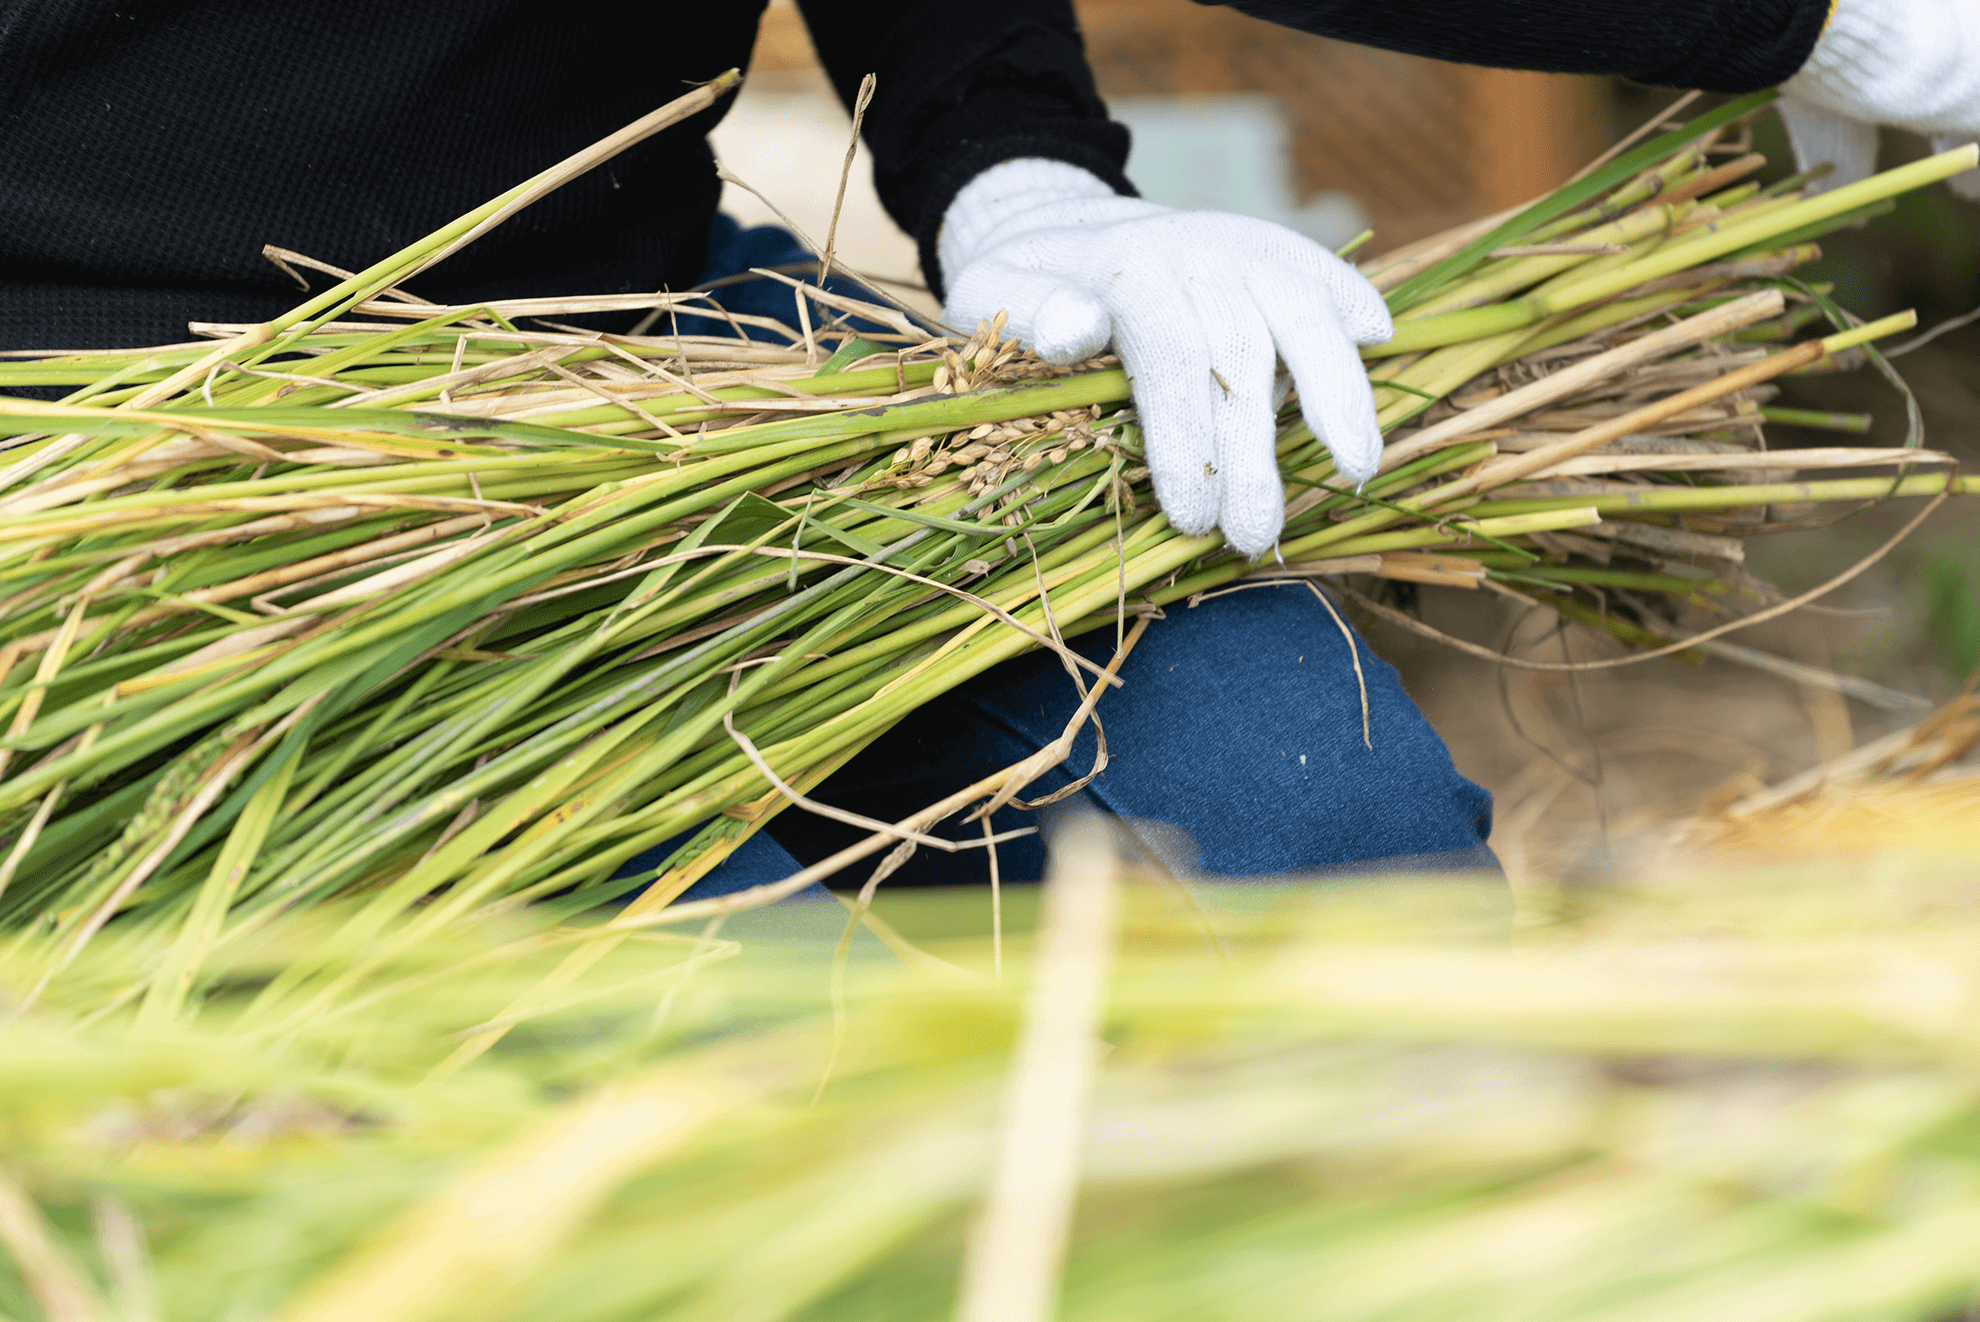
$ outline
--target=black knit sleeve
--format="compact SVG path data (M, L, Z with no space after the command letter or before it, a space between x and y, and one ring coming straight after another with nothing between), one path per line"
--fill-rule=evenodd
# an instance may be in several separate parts
M1772 86L1793 75L1807 59L1828 17L1830 0L1382 0L1196 0L1206 4L1226 4L1256 18L1332 38L1435 59L1495 67L1584 74L1620 74L1647 83L1739 94Z
M918 240L924 273L940 296L941 275L934 245L944 211L961 187L977 174L1002 160L1028 155L1065 161L1089 170L1126 195L1134 192L1123 171L1128 152L1128 131L1110 120L1096 89L1069 0L1008 0L998 5L965 5L917 0L870 0L857 6L825 0L799 0L815 46L842 99L850 106L865 73L877 74L876 93L864 120L864 137L874 159L877 192L892 217Z

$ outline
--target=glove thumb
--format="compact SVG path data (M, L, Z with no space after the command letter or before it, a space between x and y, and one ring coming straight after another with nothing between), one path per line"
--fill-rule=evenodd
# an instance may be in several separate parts
M980 321L993 319L998 310L1007 313L1006 334L1021 341L1048 362L1064 367L1104 353L1112 333L1111 320L1103 303L1076 285L992 257L967 264L952 284L943 317L948 324L966 333Z
M1807 171L1823 164L1834 164L1834 172L1808 186L1808 193L1820 192L1868 178L1875 170L1879 139L1877 127L1791 96L1782 96L1779 105L1799 171Z

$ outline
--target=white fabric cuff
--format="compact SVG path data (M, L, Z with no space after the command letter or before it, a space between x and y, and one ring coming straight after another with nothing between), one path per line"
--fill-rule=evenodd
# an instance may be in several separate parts
M1038 206L1075 200L1115 198L1119 194L1092 172L1066 162L1045 158L1020 157L1002 162L973 177L956 195L945 212L937 238L937 253L945 283L952 282L959 271L1003 234L1013 216Z
M1803 68L1781 88L1786 95L1864 122L1888 124L1925 134L1972 132L1980 106L1980 27L1969 7L1973 0L1841 0Z

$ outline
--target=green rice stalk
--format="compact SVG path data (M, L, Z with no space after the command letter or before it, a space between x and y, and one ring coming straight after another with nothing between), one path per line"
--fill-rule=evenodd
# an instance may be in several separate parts
M788 784L807 788L929 700L1014 655L1259 571L1212 538L1178 536L1155 507L1124 375L1107 362L1054 373L992 328L884 353L844 332L822 371L794 344L539 332L469 307L370 332L333 320L544 189L552 171L278 320L279 349L208 367L198 346L0 363L0 382L78 386L65 404L0 400L0 435L15 436L0 488L0 847L0 922L53 942L18 947L38 986L55 987L115 917L165 951L126 989L148 1029L184 1022L222 962L297 911L345 898L335 948L365 955L294 959L255 996L256 1031L290 1033L403 953L552 893L574 915L659 876L676 892L788 805L729 732L733 724ZM1608 347L1655 317L1731 300L1778 271L1718 261L1939 175L1951 158L1877 177L1847 199L1732 199L1720 229L1684 227L1717 207L1679 196L1705 176L1696 143L1731 119L1716 114L1554 197L1496 240L1391 291L1403 327L1504 324L1377 367L1385 428L1565 349ZM1491 434L1401 464L1359 493L1336 487L1330 456L1289 409L1277 443L1290 494L1283 556L1369 560L1411 549L1460 555L1462 582L1528 565L1537 583L1689 594L1711 590L1639 567L1533 563L1530 538L1608 518L1938 492L1944 477L1643 486L1548 497L1447 490L1493 456ZM1489 259L1511 239L1631 242L1625 255ZM642 877L614 877L622 863L677 835L688 840ZM1712 370L1691 348L1662 367ZM1811 253L1791 247L1759 260L1791 266Z
M1294 1316L1318 1296L1342 1322L1420 1315L1454 1319L1767 1317L1784 1322L1944 1318L1980 1283L1970 1248L1980 1212L1970 1071L1979 1020L1963 959L1980 929L1971 886L1971 781L1822 802L1826 818L1882 817L1883 848L1761 868L1744 859L1565 899L1531 893L1518 927L1465 886L1286 888L1268 910L1210 888L1185 907L1172 889L1130 878L1100 938L1118 945L1111 969L1093 976L1111 1050L1096 1058L1062 1275L1054 1272L1062 1318ZM887 901L874 916L914 964L861 936L841 981L839 1051L828 972L838 919L775 929L748 916L680 935L568 928L542 908L437 933L353 978L317 1015L270 1036L250 1016L256 989L306 954L341 975L369 953L343 931L349 902L288 914L211 955L211 981L168 1022L151 1022L129 989L178 939L159 924L114 924L26 1009L19 1008L50 935L1 968L0 1169L7 1171L0 1309L41 1316L51 1291L100 1311L137 1299L161 1322L255 1313L294 1322L362 1316L384 1322L602 1322L627 1317L916 1320L953 1308L1024 1022L1071 1015L1049 986L1029 888L1011 893L1001 981L979 898L953 894ZM451 1067L461 1043L505 1025L513 1031Z

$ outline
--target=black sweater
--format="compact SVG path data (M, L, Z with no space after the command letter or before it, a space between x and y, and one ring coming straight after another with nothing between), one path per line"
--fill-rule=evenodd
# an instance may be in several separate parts
M294 304L296 286L258 255L267 242L353 269L367 265L726 68L746 63L765 0L719 0L692 8L554 9L515 0L428 0L402 8L364 0L250 3L230 0L0 0L0 348L90 348L183 340L186 320L261 320ZM871 70L879 87L865 124L882 202L921 245L926 270L943 209L966 179L1001 159L1027 154L1072 161L1125 190L1126 130L1110 122L1092 82L1068 0L1012 0L975 7L915 0L801 0L818 51L843 97ZM1232 0L1241 11L1310 31L1407 52L1501 66L1630 74L1651 81L1738 92L1776 83L1799 67L1818 34L1829 0L1388 0ZM504 296L683 289L699 278L719 188L705 139L726 103L637 147L529 209L413 282L415 291L448 302Z
M1447 61L1549 72L1625 75L1641 82L1727 93L1746 93L1775 85L1792 75L1807 58L1829 15L1832 0L1496 0L1457 0L1452 4L1407 0L1197 0L1228 5L1251 16L1341 40Z

